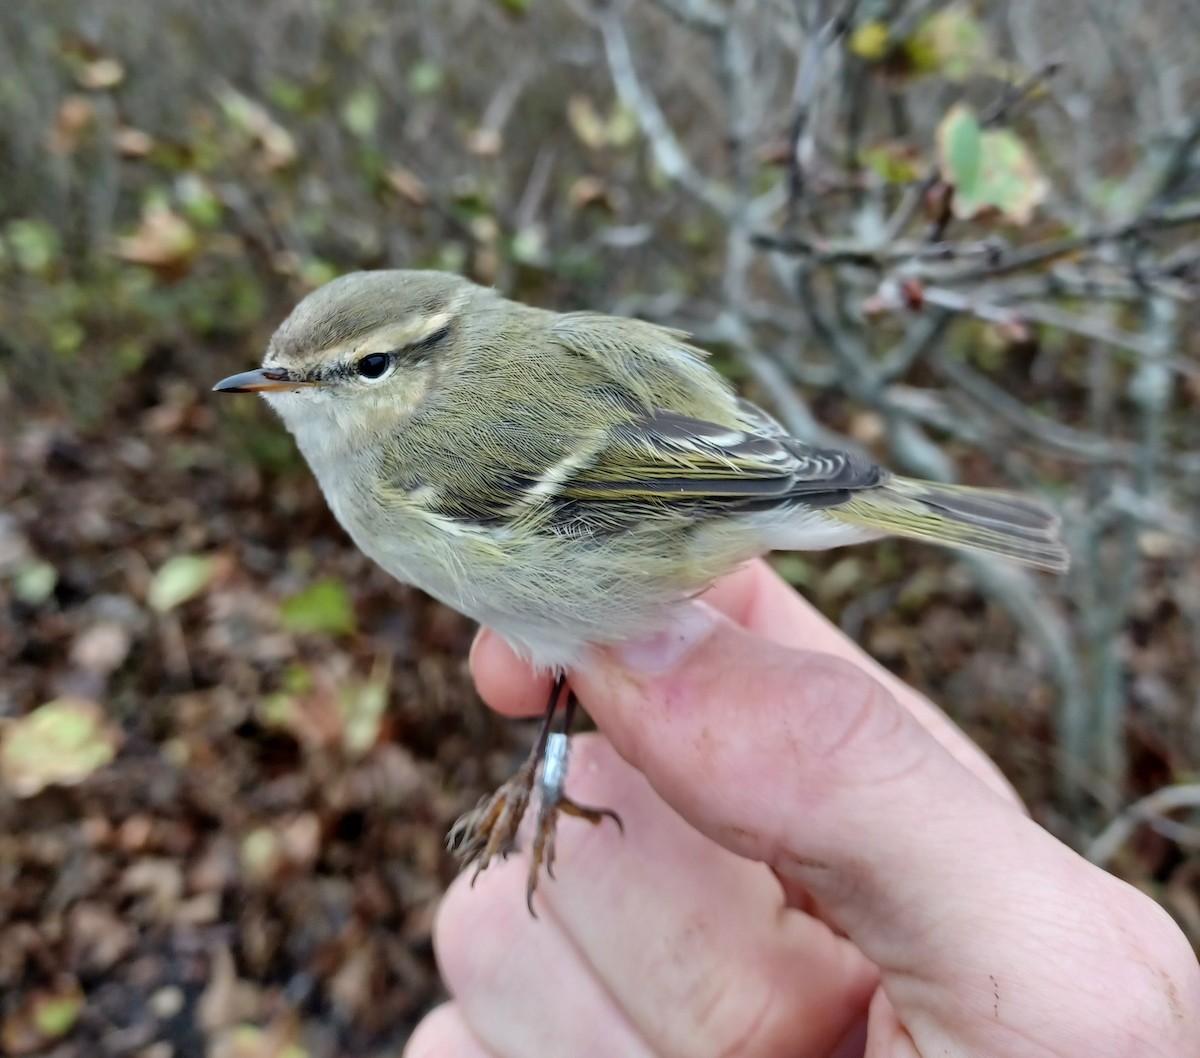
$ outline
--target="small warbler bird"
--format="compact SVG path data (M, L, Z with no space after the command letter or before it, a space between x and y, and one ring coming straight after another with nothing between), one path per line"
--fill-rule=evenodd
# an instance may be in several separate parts
M589 648L656 632L673 606L702 592L715 578L772 549L819 550L895 535L989 553L1042 569L1062 572L1068 564L1057 517L1039 501L998 491L937 484L896 476L866 458L797 441L764 411L736 395L684 333L639 320L582 312L560 314L520 304L453 274L397 270L353 273L334 280L303 299L272 337L261 368L222 380L216 391L262 393L292 432L336 517L359 548L385 570L498 631L521 656L559 676L533 753L513 779L457 824L451 839L479 870L511 848L542 765L541 806L527 891L530 902L542 861L552 870L555 817L560 809L596 821L612 812L577 805L563 794L566 738L549 735L565 672Z

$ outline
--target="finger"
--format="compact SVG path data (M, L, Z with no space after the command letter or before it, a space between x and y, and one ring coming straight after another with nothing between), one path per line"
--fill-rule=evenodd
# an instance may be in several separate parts
M572 797L617 809L631 824L623 836L612 826L589 827L567 818L560 824L556 880L543 882L534 898L539 920L530 919L523 907L524 867L481 876L474 892L461 887L450 896L438 923L437 945L445 976L469 1020L493 1047L498 1042L483 1025L516 1000L496 989L539 996L544 1003L580 993L579 968L591 976L631 1027L643 1050L634 1053L622 1039L604 1040L607 1054L652 1053L657 1056L759 1055L824 1056L865 1012L877 973L851 946L805 915L783 913L780 888L767 870L719 848L680 820L602 739L584 736L574 742L570 775ZM568 1031L598 1041L612 1009L598 1002L572 1019ZM537 1051L528 1038L506 1040L528 1048L520 1053L580 1054L576 1036L558 1035L551 1050ZM480 933L495 930L497 919L504 920L501 941L480 941ZM552 945L543 938L549 930L562 934L568 943ZM482 971L479 965L498 958L504 965Z
M616 652L599 652L590 663L572 672L572 685L616 748L696 828L743 857L762 860L815 896L821 906L883 973L884 988L906 1025L926 1027L921 1053L939 1053L948 1024L969 1033L980 1025L1009 1032L1057 1023L1068 1000L1074 1014L1104 1022L1107 1005L1127 1001L1112 980L1105 980L1084 999L1064 994L1064 984L1092 971L1097 955L1097 928L1114 942L1116 925L1098 925L1113 894L1109 880L1047 834L955 760L882 685L843 659L781 648L765 642L699 603L681 610L671 628L651 640ZM1127 984L1145 1001L1155 978L1144 942L1132 938L1115 945Z
M469 658L470 668L480 694L489 707L505 715L516 717L537 715L545 711L554 680L549 672L535 672L497 633L486 627L480 629L472 645Z
M999 792L1016 800L1016 795L997 767L949 720L943 712L880 665L842 633L762 561L754 561L716 582L703 596L704 601L752 632L781 645L822 652L849 660L877 678L961 763ZM483 628L472 647L471 668L481 695L491 707L509 716L538 715L544 710L551 686L550 674L535 674L496 633Z
M1017 795L998 768L938 707L890 672L842 632L788 584L766 563L760 560L749 564L735 574L721 579L703 596L703 600L748 630L780 645L833 655L851 662L883 684L956 759L998 792L1017 801Z
M472 887L470 870L457 877L442 902L435 925L435 949L441 974L468 1028L488 1049L503 1058L565 1054L588 1056L627 1055L631 1058L651 1058L652 1053L567 936L546 912L536 921L526 910L524 890L528 864L521 855L491 864Z
M403 1052L404 1058L501 1058L496 1053L484 1047L471 1032L456 1005L451 1003L446 1003L436 1008L424 1017L410 1037Z

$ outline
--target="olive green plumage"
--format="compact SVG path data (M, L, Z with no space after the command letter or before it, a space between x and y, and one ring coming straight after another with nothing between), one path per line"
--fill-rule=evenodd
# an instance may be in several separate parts
M896 477L866 459L794 440L762 410L736 397L684 334L641 321L587 313L558 314L515 303L457 276L434 272L384 271L351 274L329 283L301 302L272 338L262 370L224 381L217 388L262 391L297 438L336 515L360 547L390 572L494 627L537 664L564 667L589 643L607 643L654 630L672 603L700 591L715 577L766 550L824 548L892 534L996 554L1036 567L1060 571L1068 565L1055 515L1037 500L990 490L941 485Z

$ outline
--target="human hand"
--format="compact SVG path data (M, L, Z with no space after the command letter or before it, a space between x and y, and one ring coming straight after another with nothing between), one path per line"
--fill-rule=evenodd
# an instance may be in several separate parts
M1200 967L1179 930L1153 901L1083 860L1031 821L990 762L933 706L873 663L760 563L724 580L655 641L598 655L570 681L605 736L575 738L569 788L580 801L614 807L627 822L624 838L613 827L560 826L557 881L538 887L536 922L524 910L525 856L489 867L472 890L460 876L445 899L435 933L439 960L453 1000L425 1018L408 1045L408 1058L557 1058L736 1055L740 1058L958 1055L1182 1058L1200 1053ZM509 714L537 712L547 691L494 635L483 634L471 659L480 691L491 705Z

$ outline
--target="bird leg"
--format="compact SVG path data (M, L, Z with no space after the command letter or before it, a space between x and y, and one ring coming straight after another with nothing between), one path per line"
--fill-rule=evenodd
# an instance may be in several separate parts
M562 733L549 734L543 755L539 787L540 805L532 851L532 861L526 889L527 904L530 914L536 916L531 903L543 861L549 878L554 878L553 867L556 850L556 824L559 811L597 825L605 818L611 818L623 834L623 823L619 815L613 810L582 805L567 797L564 791L569 751L569 731L579 702L574 693L568 686Z
M557 818L560 811L596 824L606 817L614 820L623 832L623 823L615 811L581 805L566 796L564 790L569 750L569 729L578 704L575 695L566 685L565 676L559 676L552 689L535 744L525 762L509 780L456 822L448 835L447 843L462 866L475 864L471 885L496 855L503 859L516 847L516 836L536 785L541 796L526 890L527 906L533 916L532 899L543 863L552 879ZM562 733L552 733L554 715L565 688L567 693Z

